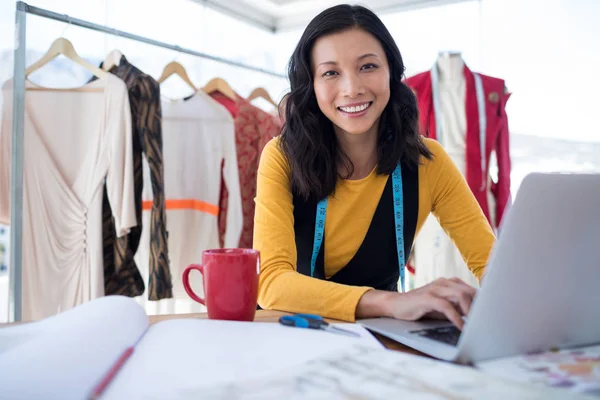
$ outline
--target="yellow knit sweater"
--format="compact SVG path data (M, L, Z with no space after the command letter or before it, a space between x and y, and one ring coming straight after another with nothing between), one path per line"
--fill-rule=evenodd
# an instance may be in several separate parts
M261 259L260 285L258 302L262 308L293 312L311 313L340 320L354 321L356 307L362 295L371 288L344 285L303 275L296 272L296 252L290 168L278 144L280 139L276 138L268 143L262 153L258 173L254 235L254 248L260 251ZM432 160L424 159L418 170L419 188L419 202L416 234L418 233L430 212L437 217L441 225L455 243L473 274L480 280L495 238L492 229L462 175L439 143L430 139L423 140L434 156ZM386 183L388 175L378 175L374 169L367 177L359 180L340 180L337 185L335 195L329 198L325 225L324 250L325 275L329 278L347 264L358 250L366 234Z

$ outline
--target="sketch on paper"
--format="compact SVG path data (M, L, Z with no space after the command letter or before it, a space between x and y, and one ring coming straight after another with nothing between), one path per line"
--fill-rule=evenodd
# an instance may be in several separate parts
M583 393L600 397L600 345L553 351L514 357L483 363L478 366L482 371L499 377L521 382L526 382L534 385L567 389L573 392Z
M439 399L446 400L489 399L541 399L545 400L569 398L573 399L578 398L576 394L564 391L511 382L489 376L475 369L393 351L357 346L349 351L309 362L292 371L285 372L280 375L248 382L234 382L230 384L216 387L189 389L176 394L179 399L247 400L280 399L290 400L303 399L358 400L381 400L409 395L411 399Z

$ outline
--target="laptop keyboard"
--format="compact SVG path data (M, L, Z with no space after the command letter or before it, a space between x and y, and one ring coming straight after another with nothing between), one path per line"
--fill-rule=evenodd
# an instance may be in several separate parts
M414 331L410 332L421 336L448 344L453 346L457 345L460 337L461 331L454 326L444 326L446 327L431 328Z

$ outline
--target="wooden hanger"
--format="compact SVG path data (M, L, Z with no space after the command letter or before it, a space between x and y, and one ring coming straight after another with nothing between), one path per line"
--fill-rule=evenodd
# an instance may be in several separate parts
M92 72L98 78L102 79L107 77L108 73L97 67L90 64L78 55L70 41L62 37L55 40L47 52L36 62L27 68L25 72L25 77L27 77L33 72L39 69L61 54L62 55Z
M274 107L278 108L278 106L275 101L271 98L269 94L264 88L260 87L259 88L255 88L250 94L246 100L251 101L256 98L260 97L264 99L274 106Z
M102 69L105 71L110 71L111 68L115 67L120 65L121 57L122 59L123 55L118 49L115 49L108 53L104 60L102 64Z
M209 94L217 91L234 101L237 101L237 96L235 92L226 81L221 78L214 78L208 82L202 89L205 93Z
M173 61L166 65L161 75L158 79L158 83L162 83L169 77L174 74L177 75L196 92L199 91L192 82L189 77L184 67L180 63Z

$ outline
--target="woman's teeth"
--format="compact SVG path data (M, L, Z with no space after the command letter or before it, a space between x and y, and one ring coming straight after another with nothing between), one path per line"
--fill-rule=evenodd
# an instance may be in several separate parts
M371 104L371 102L370 102L363 104L364 105L349 107L338 107L338 109L347 113L356 113L361 112L368 108Z

